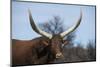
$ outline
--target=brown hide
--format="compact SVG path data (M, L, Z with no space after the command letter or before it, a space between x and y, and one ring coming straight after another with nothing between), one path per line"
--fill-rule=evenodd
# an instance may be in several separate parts
M43 40L48 41L48 40L49 39L45 38L39 37L41 38L37 38L32 40L26 40L28 41L22 40L17 40L13 39L12 42L12 65L22 65L35 64L39 64L41 61L38 60L41 59L39 60L43 60L41 58L39 55L41 55L38 53L42 53L41 52L45 46L43 43ZM40 57L39 59L38 58L39 57Z

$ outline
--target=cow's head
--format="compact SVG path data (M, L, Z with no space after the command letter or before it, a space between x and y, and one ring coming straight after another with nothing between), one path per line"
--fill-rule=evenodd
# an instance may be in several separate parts
M66 31L59 34L53 34L53 35L41 30L39 27L37 27L32 17L31 11L29 9L29 18L32 29L39 34L48 38L49 39L49 43L45 41L43 43L51 48L50 49L50 50L55 57L56 58L62 58L63 56L62 52L62 48L64 45L65 44L69 42L67 40L66 42L63 38L67 35L75 30L79 25L81 21L82 17L82 12L80 12L80 16L77 22L75 23L77 24L75 24L70 28Z

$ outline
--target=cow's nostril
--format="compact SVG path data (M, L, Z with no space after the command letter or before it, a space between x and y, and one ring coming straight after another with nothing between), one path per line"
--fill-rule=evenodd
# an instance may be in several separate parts
M56 56L56 58L62 58L63 57L62 53L57 53Z

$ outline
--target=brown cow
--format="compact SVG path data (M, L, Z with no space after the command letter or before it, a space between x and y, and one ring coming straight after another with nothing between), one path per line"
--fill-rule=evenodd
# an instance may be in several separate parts
M30 10L29 11L29 18L32 29L39 34L43 36L41 37L40 37L30 40L22 41L24 40L17 40L13 39L12 42L12 65L26 65L37 64L52 63L54 62L51 62L55 60L54 59L58 58L62 58L64 57L62 51L62 44L68 43L68 41L64 41L63 38L67 35L75 30L79 25L81 21L82 17L82 12L81 12L79 20L77 21L75 25L70 28L66 31L59 34L50 34L46 32L41 30L41 29L36 26L32 18L32 16Z

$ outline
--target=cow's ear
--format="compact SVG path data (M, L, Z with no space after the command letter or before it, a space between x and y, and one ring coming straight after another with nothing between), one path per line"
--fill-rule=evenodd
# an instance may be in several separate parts
M47 41L43 41L43 43L46 47L47 46L49 45Z
M65 40L63 40L63 42L62 47L63 47L69 44L69 41Z
M63 40L63 44L65 45L69 44L69 41L65 40Z

